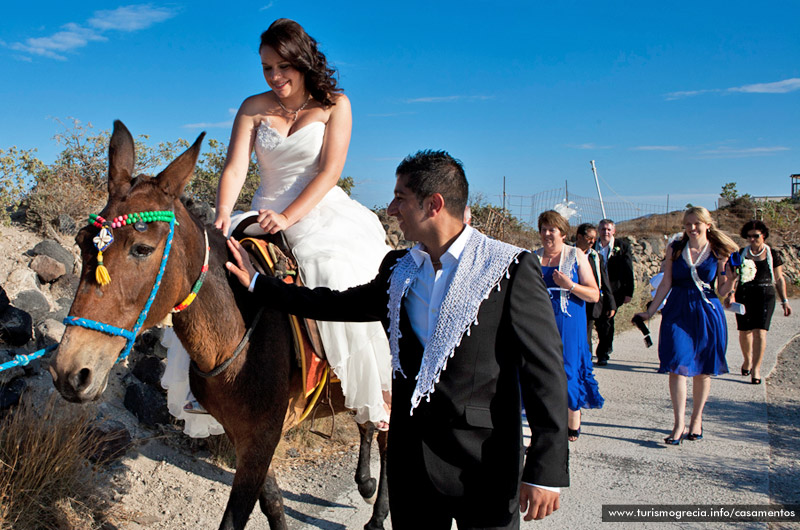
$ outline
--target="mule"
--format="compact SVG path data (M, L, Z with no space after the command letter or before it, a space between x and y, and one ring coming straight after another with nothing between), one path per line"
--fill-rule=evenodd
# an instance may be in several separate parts
M194 170L204 133L156 177L133 176L135 155L133 138L121 121L116 121L109 146L108 203L90 225L81 230L76 238L82 257L81 279L65 325L70 324L49 366L55 386L66 400L81 403L99 399L106 387L111 367L129 352L136 334L161 322L174 309L183 309L173 315L174 329L197 368L190 375L190 385L197 400L222 424L236 451L236 473L219 529L243 529L257 500L272 529L286 529L282 496L271 467L272 458L283 433L294 424L304 399L300 374L295 362L287 314L258 307L250 294L227 275L224 265L228 258L225 236L212 226L205 226L184 207L180 197ZM361 438L359 464L355 476L362 497L378 496L368 528L381 528L389 510L384 466L387 433L377 434L382 465L378 483L369 473L369 452L375 429L369 424L358 427ZM193 292L198 295L192 300L186 296Z

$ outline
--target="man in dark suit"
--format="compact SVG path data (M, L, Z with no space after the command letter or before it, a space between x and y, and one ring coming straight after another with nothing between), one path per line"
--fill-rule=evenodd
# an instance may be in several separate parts
M601 317L604 311L616 311L617 306L611 290L605 259L593 248L597 237L597 229L592 223L583 223L577 227L576 246L587 255L591 268L600 291L601 297L600 301L595 303L586 302L587 326L587 339L591 349L592 337L592 332L595 320Z
M494 240L463 224L468 188L461 163L444 152L423 151L407 158L398 166L395 192L387 213L397 218L406 239L420 242L413 249L388 252L373 282L343 291L298 288L254 273L234 240L229 243L237 263L226 266L262 300L296 314L317 319L349 321L382 321L389 337L394 375L387 468L392 526L397 530L424 528L450 530L454 518L460 528L519 528L521 511L526 512L525 520L541 519L559 508L559 487L568 486L567 397L560 339L538 261L528 251ZM525 407L532 434L527 454L522 446L521 399Z
M606 261L611 290L617 306L617 310L605 308L600 317L595 320L595 327L598 333L599 342L596 351L597 365L606 366L613 350L614 324L614 317L616 312L622 305L631 301L634 289L634 277L632 253L628 243L615 237L615 223L609 219L602 219L598 225L599 236L595 249Z

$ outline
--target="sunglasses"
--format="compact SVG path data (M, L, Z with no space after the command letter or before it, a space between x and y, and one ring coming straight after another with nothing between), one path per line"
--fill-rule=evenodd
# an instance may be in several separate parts
M747 236L748 239L756 239L760 238L762 234L760 233L751 233L747 234Z

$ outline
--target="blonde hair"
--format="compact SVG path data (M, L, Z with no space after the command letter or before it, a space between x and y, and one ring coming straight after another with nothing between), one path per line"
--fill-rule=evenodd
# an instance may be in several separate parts
M689 215L695 215L698 221L708 225L707 236L711 249L718 258L727 258L734 252L738 251L738 247L734 241L726 234L717 228L710 213L706 208L699 206L693 206L685 210L683 218L684 222ZM688 242L689 238L688 234L684 231L683 237L673 245L672 257L673 261L679 258L681 253Z

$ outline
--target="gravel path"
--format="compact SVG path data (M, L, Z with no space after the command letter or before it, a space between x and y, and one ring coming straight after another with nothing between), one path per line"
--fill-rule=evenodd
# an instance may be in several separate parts
M741 362L733 317L728 313L730 334L727 362L734 372L713 379L704 425L705 440L667 448L661 441L671 430L672 416L665 374L656 374L658 318L650 323L656 345L647 350L637 329L621 333L615 342L615 351L608 367L594 369L607 405L601 410L585 411L581 438L570 447L571 487L562 491L562 509L544 521L523 523L522 528L613 528L614 523L601 523L602 504L687 504L702 503L739 504L800 503L800 345L798 317L775 317L769 335L763 374L769 374L764 385L756 386L737 373ZM174 435L143 442L117 465L111 488L125 515L117 526L122 530L155 529L216 528L224 510L233 475L231 470L209 463L205 450L192 455L183 447L164 442ZM278 478L284 494L288 524L292 530L313 528L328 529L362 528L371 515L371 507L359 497L352 479L356 462L355 426L349 435L342 435L337 443L282 455ZM683 528L767 528L767 523L679 523ZM265 518L256 508L247 526L248 530L269 528ZM678 523L637 523L637 528L678 528ZM773 523L768 528L783 529L796 526ZM377 450L373 449L373 471L377 473ZM316 451L321 457L315 461L310 458Z

